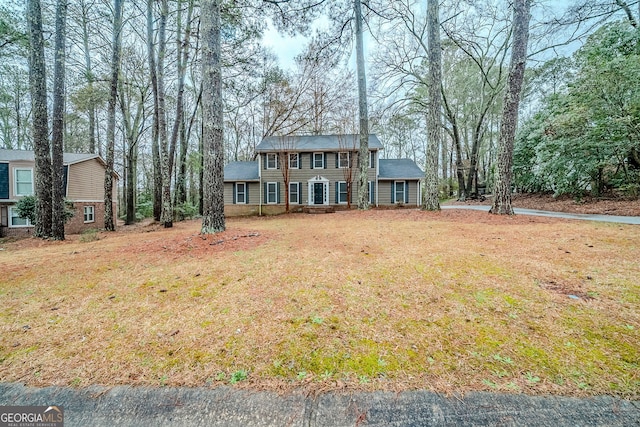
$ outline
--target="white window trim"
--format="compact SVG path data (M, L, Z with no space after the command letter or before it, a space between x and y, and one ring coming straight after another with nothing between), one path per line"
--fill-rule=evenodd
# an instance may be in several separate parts
M274 170L278 169L278 154L276 153L267 153L266 156L266 169L269 170ZM270 167L269 164L269 156L273 156L275 160L274 161L274 167Z
M301 187L300 183L296 182L290 182L289 185L289 204L300 204L301 196ZM295 186L297 190L296 189L297 200L292 202L291 197L292 193L291 190L292 186Z
M23 225L13 225L12 222L12 218L14 217L13 212L16 208L15 206L9 206L8 209L8 216L7 220L9 229L10 228L22 228L33 227L33 224L31 224L28 218L25 218L27 224ZM17 217L17 213L16 211L16 215Z
M86 225L86 223L91 223L95 222L95 206L84 206L83 209L83 221ZM87 215L87 208L90 208L91 210L91 220L87 220L85 219Z
M325 167L324 161L325 157L325 156L323 152L314 152L313 155L313 161L314 169L324 169ZM322 164L321 166L317 166L316 161L316 155L320 155L320 156L322 160Z
M244 182L237 182L235 186L235 192L236 190L235 198L236 204L246 204L248 203L246 194L247 184ZM238 196L241 192L239 191L239 187L241 184L244 188L244 190L242 193L244 197L244 201L242 202L239 201L239 197Z
M375 156L375 151L370 151L369 154L369 168L375 168L376 158L378 156Z
M338 168L342 169L346 169L350 167L351 161L351 153L349 152L339 152L337 153L338 159ZM343 165L341 159L341 155L346 154L347 156L347 158L346 165Z
M23 167L15 167L13 170L14 183L13 187L14 191L14 196L18 197L29 196L34 194L34 175L33 168ZM17 180L18 171L29 171L31 175L31 192L26 194L18 193L18 178Z
M400 181L394 181L394 196L395 202L396 204L400 203L404 205L405 201L406 181L402 180L398 180ZM402 197L400 200L398 197L397 183L402 183Z
M347 190L347 185L346 181L338 181L337 184L338 195L337 196L338 204L345 204L345 206L348 202L348 200L347 200L349 195ZM340 191L340 187L343 183L345 187L345 201L342 201L340 195L342 192Z
M298 169L299 167L300 161L300 157L299 153L289 153L288 158L288 164L290 169ZM292 157L292 156L296 156L296 162L295 166L293 166L291 161Z
M266 187L267 195L267 204L277 204L278 200L278 183L276 182L267 182L267 189ZM274 201L270 201L269 195L270 193L269 188L272 184L275 188L274 192L271 194L274 194Z

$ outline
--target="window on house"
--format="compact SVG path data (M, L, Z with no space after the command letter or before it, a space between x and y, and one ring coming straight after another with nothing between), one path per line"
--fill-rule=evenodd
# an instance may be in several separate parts
M84 206L83 210L84 214L84 223L90 223L95 221L95 211L94 206Z
M12 227L28 227L32 225L29 220L30 219L20 217L16 208L12 207L9 207L9 215L10 219L9 226Z
M395 193L395 198L394 198L396 203L404 203L405 199L405 181L395 181L394 185Z
M278 167L278 157L277 153L267 153L266 157L267 159L267 169L277 169Z
M313 153L313 160L314 168L317 169L323 169L324 167L324 153Z
M338 203L347 203L348 197L347 187L347 183L343 181L339 181L341 182L338 182L338 195L337 199Z
M276 182L268 182L267 185L267 203L270 204L277 204L278 196L277 198L278 187L278 183Z
M350 153L348 152L342 152L338 153L338 167L341 168L349 168L350 164Z
M15 196L25 196L33 194L33 169L15 169Z
M297 183L289 183L289 203L294 204L299 204L300 202L300 183L295 182Z
M235 199L237 204L245 204L247 203L246 192L246 183L236 183L236 195Z
M371 168L375 168L376 165L375 160L376 156L375 155L375 151L370 151L369 153L370 157L369 162L369 167Z
M292 169L298 169L299 167L299 157L298 153L289 153L289 168Z

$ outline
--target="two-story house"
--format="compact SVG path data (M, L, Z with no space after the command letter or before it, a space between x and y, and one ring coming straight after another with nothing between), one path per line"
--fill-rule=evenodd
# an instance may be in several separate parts
M66 199L73 207L74 215L65 225L65 233L74 234L90 228L102 228L104 224L104 180L106 164L98 154L77 154L65 153L63 157L64 169L64 192ZM28 219L19 217L15 205L22 197L34 194L35 172L35 159L33 151L0 149L0 236L15 236L32 234L33 226ZM114 173L113 199L117 201L118 175ZM117 207L114 201L113 212L117 212Z
M307 135L303 136L265 137L256 148L256 161L231 162L224 168L225 194L225 212L227 216L258 214L272 214L284 212L288 203L290 211L301 211L305 206L316 207L344 207L357 203L358 177L359 135ZM370 135L369 145L368 193L371 206L408 205L419 206L421 202L421 184L425 174L411 159L380 159L380 152L384 148L376 135Z

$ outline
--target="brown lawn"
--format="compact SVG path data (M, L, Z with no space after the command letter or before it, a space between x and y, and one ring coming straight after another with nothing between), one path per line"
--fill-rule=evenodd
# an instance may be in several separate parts
M638 399L640 388L640 227L528 217L502 218L479 212L445 211L438 213L403 210L230 219L226 233L202 239L197 221L180 223L170 230L141 226L111 234L99 233L99 241L76 235L64 242L45 242L34 239L0 243L0 381L34 385L90 385L213 386L232 383L245 387L280 390L303 386L315 391L330 389L426 389L441 392L495 390L535 394L552 393L572 395L611 394Z

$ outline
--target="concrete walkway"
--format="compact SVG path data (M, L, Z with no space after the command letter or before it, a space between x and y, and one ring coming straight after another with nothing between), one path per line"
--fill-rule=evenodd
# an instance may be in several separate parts
M604 222L640 225L640 217L634 216L620 216L608 215L586 214L579 214L558 212L537 210L530 209L514 208L514 213L517 215L528 215L550 217L554 218L571 219L597 221ZM482 205L443 205L440 209L452 209L475 210L489 212L490 206Z
M94 386L83 390L57 387L32 388L17 384L0 384L0 406L44 405L64 406L64 427L161 426L175 427L200 426L239 426L246 427L269 426L311 427L398 426L546 426L554 427L575 426L640 426L640 402L623 400L610 397L598 397L582 399L565 397L513 395L488 393L471 393L463 397L447 397L429 392L419 391L398 393L384 392L348 394L327 393L314 397L306 397L300 393L282 395L266 392L251 392L226 387L212 388L144 388L122 387L105 388Z

